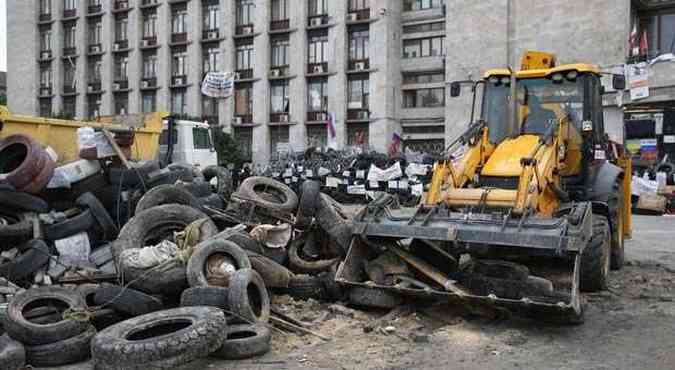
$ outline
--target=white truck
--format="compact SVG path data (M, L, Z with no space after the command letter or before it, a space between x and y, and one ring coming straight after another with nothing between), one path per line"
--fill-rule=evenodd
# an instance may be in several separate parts
M159 160L166 164L169 163L188 163L203 168L213 165L218 165L218 160L217 153L214 146L210 125L206 122L191 121L178 119L167 117L163 123L163 130L160 137Z

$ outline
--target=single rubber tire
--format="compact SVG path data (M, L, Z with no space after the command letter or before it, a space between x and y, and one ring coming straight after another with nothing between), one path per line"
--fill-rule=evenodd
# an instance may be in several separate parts
M271 347L271 332L267 327L260 325L241 324L239 325L232 325L227 328L226 339L221 348L212 354L213 357L228 360L238 360L251 358L260 356L270 351Z
M181 264L167 270L137 269L123 265L118 267L123 270L123 274L124 280L127 284L131 283L130 287L151 295L160 295L174 297L179 296L181 292L189 286L187 281L186 268Z
M91 346L94 368L102 370L146 369L169 369L209 355L222 346L227 328L227 322L222 311L213 307L183 307L174 309L151 313L124 321L105 329L96 335Z
M580 279L580 290L587 292L595 292L604 290L607 288L611 257L610 252L611 244L609 226L606 217L597 214L593 214L593 224L592 235L587 245L584 249L581 256Z
M84 310L86 306L84 300L79 292L55 286L46 286L28 290L15 296L7 308L7 316L4 324L6 332L13 338L21 342L25 345L40 345L53 343L76 336L85 331L89 327L89 323L70 319L65 319L51 324L39 325L31 322L24 317L23 312L29 307L37 302L47 300L54 300L62 303L74 310Z
M296 275L291 278L286 293L292 297L305 300L309 299L324 300L328 298L328 292L324 283L320 278L308 275Z
M111 308L118 312L132 316L137 316L159 311L163 309L163 303L159 299L134 289L103 283L96 292L94 298L94 303L102 308Z
M0 265L0 276L1 276L11 281L19 281L27 278L47 264L50 258L50 248L41 240L37 239L33 239L24 246L20 248L21 254L17 256L14 260Z
M345 256L352 238L352 227L351 222L348 217L342 209L340 204L335 200L326 194L321 193L319 199L317 210L315 216L317 223L335 242Z
M285 248L269 248L252 238L249 234L243 233L236 233L226 238L239 246L244 250L259 254L268 258L279 264L284 265L289 257Z
M311 237L306 239L297 239L292 242L288 251L289 265L292 270L297 273L303 273L310 274L322 272L330 270L332 266L339 262L341 260L339 257L314 261L306 260L301 257L301 250L306 241L310 241Z
M623 180L620 179L615 183L613 192L609 195L608 204L611 220L611 255L610 268L613 270L620 270L623 266L625 262L625 250L623 230L625 220L623 216L624 208L624 193Z
M202 180L196 180L192 182L177 182L176 186L191 193L194 196L198 198L207 197L213 194L211 186L209 183Z
M228 303L228 288L208 286L210 287L201 286L199 287L194 287L184 290L181 296L180 307L199 306L209 306L227 310L229 308Z
M79 233L84 232L90 229L94 226L94 220L90 210L84 210L84 211L76 215L61 222L51 225L47 225L44 229L44 236L46 240L53 241L63 239Z
M26 365L25 358L25 348L23 344L11 338L6 334L0 336L0 364L2 364L2 369L7 370L24 370Z
M378 288L352 287L349 292L349 302L354 305L367 307L384 308L388 309L393 308L401 304L403 300L399 295Z
M219 239L212 239L201 243L195 247L195 249L187 264L187 276L188 284L192 287L209 285L205 268L209 258L213 255L218 254L224 254L231 258L235 268L238 270L251 268L251 264L247 254L244 250L234 243L230 241Z
M284 266L267 257L251 252L247 252L253 269L261 276L267 288L288 288L291 279L294 274Z
M0 207L29 212L42 213L47 213L50 208L47 202L42 199L27 193L7 190L0 190Z
M103 232L103 238L106 240L115 240L120 232L108 212L98 199L91 193L85 193L76 199L76 204L89 209L93 217L96 221Z
M167 204L179 204L189 206L194 208L198 208L200 203L197 198L193 196L190 192L173 185L160 185L153 188L143 195L143 196L136 205L135 213L137 214L154 207Z
M267 323L269 320L271 307L270 306L270 298L265 286L264 282L260 275L254 270L247 268L235 272L232 276L228 290L228 299L229 309L235 322L242 320L246 323Z
M221 196L225 199L229 199L233 191L233 181L231 172L226 168L219 166L207 166L202 172L202 173L207 184L215 177L217 181L216 193Z
M26 363L35 367L53 367L67 365L82 362L90 357L90 345L92 340L96 334L96 330L93 326L89 326L85 331L77 335L58 342L41 345L31 346L25 346L26 356Z
M296 208L298 204L298 197L292 189L281 183L272 179L263 177L249 177L243 181L236 193L237 196L253 202L263 207L283 212L293 212ZM263 197L259 192L270 194L279 201L270 200L271 197Z
M0 210L0 217L2 217L4 221L0 226L0 240L9 244L13 244L25 240L33 235L33 222L25 218L20 214L15 213L6 209ZM11 245L7 246L0 246L0 249L5 250L12 249L15 245Z
M320 182L308 180L302 184L301 196L299 201L295 224L296 228L303 229L308 229L311 225L316 211L320 193Z

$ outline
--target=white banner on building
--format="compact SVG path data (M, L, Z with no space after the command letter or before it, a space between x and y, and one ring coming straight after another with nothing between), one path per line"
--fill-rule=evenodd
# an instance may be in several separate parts
M214 98L227 98L232 95L234 86L235 74L231 72L209 72L205 77L202 84L202 94Z
M643 99L649 97L648 69L646 65L635 64L633 65L626 65L628 80L631 98L632 101Z

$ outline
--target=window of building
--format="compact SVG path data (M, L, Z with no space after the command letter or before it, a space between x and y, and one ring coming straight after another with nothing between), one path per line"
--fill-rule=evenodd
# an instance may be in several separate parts
M348 10L351 12L352 11L365 10L370 8L370 1L368 0L349 0Z
M327 80L322 78L322 79L311 80L308 85L308 112L326 112L328 109L328 95Z
M204 25L203 26L205 31L214 31L219 29L220 20L220 9L219 5L215 4L211 4L204 7L203 10Z
M64 48L75 48L76 46L76 26L73 22L73 24L69 24L64 26Z
M233 131L234 136L239 146L239 150L242 156L242 159L249 161L252 160L252 128L248 127L235 127Z
M46 98L44 99L40 99L39 106L39 113L41 117L51 117L52 115L52 99L50 98Z
M271 95L270 104L270 110L272 114L285 113L289 113L289 90L288 81L279 81L270 85L270 97Z
M99 58L94 60L90 60L88 64L88 72L89 82L94 83L101 83L102 79L102 62Z
M441 83L445 81L445 71L438 71L436 72L414 73L407 73L403 75L403 84L414 84L437 83Z
M217 124L218 116L218 99L213 98L206 96L202 96L202 115L212 124Z
M369 59L369 31L366 25L366 28L356 28L349 33L349 57L351 61L358 60L365 60Z
M309 34L308 42L309 44L308 49L308 63L313 64L325 63L328 59L328 35L326 30L320 30L317 32L313 32Z
M403 93L403 108L420 108L443 107L445 103L445 88L433 88L431 89L427 89L405 90Z
M64 118L71 119L75 118L76 114L76 97L74 96L66 96L68 97L63 97L62 103L63 107L63 114Z
M445 36L439 37L403 40L403 58L413 58L437 56L445 55L445 49L444 44Z
M308 6L309 14L310 17L315 16L326 15L328 14L327 1L328 0L309 0Z
M64 9L65 11L74 10L77 8L76 2L78 1L74 0L65 0L63 1L64 5Z
M101 0L88 0L88 6L100 6L101 4Z
M432 23L428 23L412 25L404 26L403 31L404 34L415 33L431 32L436 31L445 31L445 22L434 22Z
M289 43L288 36L284 36L280 37L276 37L271 40L271 67L281 67L289 65L288 59L288 55Z
M64 81L63 79L64 87L64 91L74 91L76 84L76 67L74 62L65 62L63 66L64 74Z
M368 124L351 123L347 125L347 145L351 147L359 147L364 149L368 148L369 140L369 128Z
M121 18L117 18L115 22L115 41L119 42L122 41L127 41L128 37L128 19L125 17Z
M128 113L128 95L129 94L125 93L114 94L114 111L116 115L123 115Z
M51 0L40 0L39 3L39 14L42 15L47 15L51 14Z
M272 0L271 5L271 21L278 21L285 20L289 19L288 8L288 0Z
M90 95L87 99L87 117L91 119L98 117L101 115L101 99L100 95Z
M235 114L239 116L251 115L253 102L252 85L250 84L237 84L235 91Z
M172 33L175 34L187 33L188 19L187 13L187 9L184 7L175 7L172 12Z
M40 87L43 88L51 88L52 86L52 81L53 75L51 66L48 66L44 67L44 66L40 68Z
M424 10L427 9L437 8L441 7L445 5L445 0L403 0L403 10L406 11Z
M270 140L272 157L277 158L281 154L287 154L289 150L289 126L270 126Z
M100 45L102 42L102 24L100 20L93 23L89 24L89 44L92 45Z
M128 73L129 57L126 55L116 55L114 62L114 81L126 81L128 78Z
M45 30L41 31L40 36L40 50L43 51L50 51L51 49L51 38L52 34L50 29Z
M255 0L236 0L236 25L241 26L250 25L254 23Z
M184 51L180 51L178 52L174 52L172 56L172 76L183 76L187 75L187 53Z
M240 71L245 70L252 69L254 64L254 49L252 43L247 43L245 44L237 45L236 70Z
M147 54L143 56L143 71L142 71L144 79L149 79L156 78L157 76L158 59L156 54Z
M158 20L157 14L153 13L148 13L143 16L143 38L149 39L151 38L155 38L157 34L157 18Z
M186 90L182 88L177 89L173 89L171 93L171 110L172 114L185 115L187 112Z
M669 53L675 53L675 9L671 8L658 11L647 12L643 14L639 14L639 25L640 31L639 35L641 35L642 31L646 31L649 50L648 55L652 57L662 54ZM639 36L637 41L639 45Z
M142 110L144 113L148 113L155 112L156 110L156 95L154 91L144 91L146 92L142 92L142 97L141 95L142 103Z
M203 73L205 74L209 72L215 72L220 70L220 49L217 47L212 47L204 49L203 62Z
M348 109L369 109L369 80L366 74L365 76L353 77L349 79L348 86Z
M326 125L308 125L307 128L307 147L326 147L327 143L328 133Z

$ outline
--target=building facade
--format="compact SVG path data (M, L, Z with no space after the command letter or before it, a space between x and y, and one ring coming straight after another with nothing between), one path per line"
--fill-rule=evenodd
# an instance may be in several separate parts
M263 162L288 149L297 151L312 145L336 145L339 149L351 146L386 152L395 134L401 134L411 148L442 151L445 134L445 13L443 0L354 0L348 1L312 0L9 0L8 5L9 61L11 98L9 104L13 112L33 115L88 118L100 115L145 112L159 110L209 120L235 135L246 155L256 162ZM206 73L213 70L237 72L234 97L224 100L215 100L201 95L200 84ZM328 120L334 124L335 137L329 134Z
M159 110L209 120L236 136L245 155L257 162L264 162L286 150L300 150L312 145L351 146L386 152L395 134L400 134L406 147L438 153L469 121L472 93L450 100L446 88L448 81L480 78L486 68L518 65L520 57L528 48L556 53L559 63L588 62L599 64L609 72L621 71L629 60L628 40L634 25L640 35L644 29L651 47L648 58L673 51L675 35L675 0L482 0L33 0L8 0L8 81L10 109L21 114L86 117ZM621 121L626 106L675 101L675 62L654 64L649 70L650 98L632 102L628 93L619 99L611 92L605 96L607 121ZM200 94L200 83L205 73L212 70L237 72L234 97L216 101ZM619 124L609 133L620 141L622 133ZM332 136L327 121L333 122L336 136Z

